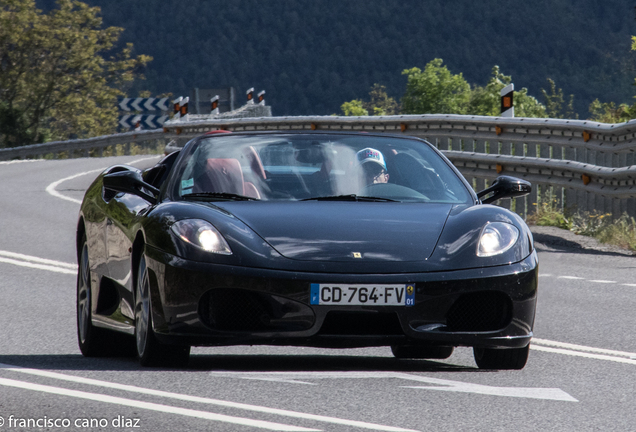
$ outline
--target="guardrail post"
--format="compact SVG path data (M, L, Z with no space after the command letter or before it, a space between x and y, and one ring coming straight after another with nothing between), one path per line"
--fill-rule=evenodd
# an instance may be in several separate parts
M451 145L451 149L457 151L462 151L462 143L460 138L452 138Z
M474 152L475 150L475 140L471 138L469 138L463 140L464 144L464 151L469 152Z
M551 186L544 184L537 187L537 204L536 208L537 208L547 202L547 204L552 206L552 202L548 202L554 198L555 192ZM548 143L537 144L538 153L537 156L541 158L550 159L551 157L551 147Z
M506 155L511 155L512 145L510 141L500 141L498 146L499 148L499 154ZM516 203L513 207L513 199L507 199L499 201L501 206L507 209L516 209ZM505 166L503 167L504 171L500 173L505 175Z
M588 201L587 197L588 193L585 191L577 190L576 195L577 199L576 200L576 206L577 210L579 210L583 212L588 211ZM586 148L576 148L576 161L586 163L587 161ZM578 178L573 181L580 181Z
M475 186L476 192L486 189L486 181L482 178L475 178L473 179L469 179ZM481 139L475 141L475 153L486 153L486 141Z
M534 182L533 184L532 191L527 197L526 213L526 217L531 214L534 214L539 204L538 195L539 197L539 185ZM534 142L528 142L524 145L526 146L525 153L526 157L537 157L537 144Z
M527 201L525 195L524 197L516 198L515 201L515 207L514 205L515 212L525 219L526 217L526 205ZM525 155L524 146L524 142L517 141L512 144L512 154L517 157L524 157ZM516 176L523 177L520 175L515 173Z
M625 208L626 206L626 211L631 217L636 217L636 199L631 197L626 199ZM626 157L625 166L634 166L634 149L632 148L629 153L626 153Z
M624 213L628 212L628 199L623 198L619 200L618 211L619 212L613 211L614 218L620 217ZM628 166L627 161L628 157L628 153L621 153L617 155L618 157L618 166L623 167Z
M570 188L564 188L564 199L563 208L568 210L568 212L573 212L576 207L577 198L575 189ZM576 161L576 150L572 147L564 147L562 152L564 160L572 161ZM575 179L571 181L578 181Z

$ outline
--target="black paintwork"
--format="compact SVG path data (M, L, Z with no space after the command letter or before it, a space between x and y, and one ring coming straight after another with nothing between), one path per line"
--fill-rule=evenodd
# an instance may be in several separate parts
M194 345L275 344L341 347L427 343L457 346L524 347L532 336L537 288L538 263L529 229L521 218L506 209L481 203L470 188L475 204L446 204L328 201L282 202L278 201L201 201L175 200L171 193L175 180L170 176L179 164L179 153L174 153L144 173L132 167L114 166L98 176L88 190L82 204L78 224L78 239L87 234L91 275L94 324L132 333L134 321L132 314L135 273L141 254L145 254L151 277L151 294L154 330L161 342ZM317 306L309 304L310 283L390 284L395 283L415 284L415 307L337 306ZM170 228L175 221L191 218L210 221L224 236L234 253L228 256L207 253L175 237ZM500 255L484 258L476 257L477 243L483 225L497 221L510 223L519 229L521 235L514 247ZM492 293L501 297L501 311L487 312L499 317L473 329L448 323L463 313L461 307L490 307ZM527 183L508 178L478 196L515 196L528 190ZM233 305L233 296L244 305L234 315L214 316L214 301ZM232 328L231 316L241 317L240 313L249 313ZM261 317L262 329L250 319L257 313ZM459 172L438 152L460 178ZM351 252L361 252L361 258L354 258ZM255 312L244 312L251 303ZM210 297L211 290L222 290Z

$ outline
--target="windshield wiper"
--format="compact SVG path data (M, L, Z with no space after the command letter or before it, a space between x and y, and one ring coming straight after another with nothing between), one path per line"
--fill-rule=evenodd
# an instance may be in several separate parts
M349 194L347 195L339 195L329 196L313 197L300 200L303 201L307 201L311 200L322 201L344 201L367 202L400 202L393 199L378 197L355 195L357 194Z
M181 196L185 199L203 199L212 201L217 200L242 201L250 201L259 200L256 198L250 197L238 194L222 192L200 192L196 193L191 193Z

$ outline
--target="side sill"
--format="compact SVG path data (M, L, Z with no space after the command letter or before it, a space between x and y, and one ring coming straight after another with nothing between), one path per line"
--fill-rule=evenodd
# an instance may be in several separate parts
M134 335L135 327L132 325L116 321L108 317L97 315L93 315L91 321L94 326L132 335Z

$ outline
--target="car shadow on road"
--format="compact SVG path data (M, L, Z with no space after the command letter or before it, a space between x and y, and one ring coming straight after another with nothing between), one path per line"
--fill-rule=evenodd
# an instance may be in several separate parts
M200 370L217 370L242 372L249 371L267 372L290 371L383 371L398 372L409 372L436 371L445 372L460 371L464 372L477 371L477 368L453 364L444 360L430 360L398 359L390 357L371 356L317 355L192 355L187 369Z
M302 371L358 371L409 372L484 372L474 367L454 364L445 360L417 360L375 356L311 355L246 355L192 355L187 366L183 368L142 368L135 358L86 358L80 355L0 355L0 370L4 367L17 367L63 371L122 371L163 370L253 372Z

